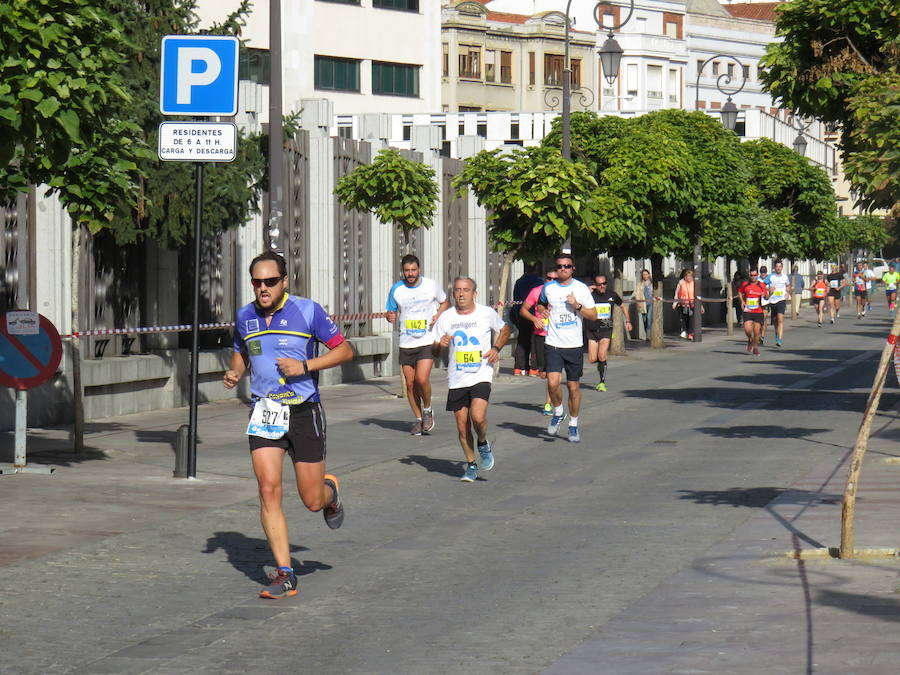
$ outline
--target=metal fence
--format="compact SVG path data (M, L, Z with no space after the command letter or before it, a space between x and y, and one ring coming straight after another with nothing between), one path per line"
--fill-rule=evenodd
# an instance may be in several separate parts
M445 158L442 163L442 178L444 200L442 217L446 259L447 263L445 268L447 287L456 276L468 276L468 200L463 196L458 196L452 186L452 181L463 169L465 164L462 160L450 159Z
M371 312L371 280L369 252L371 248L371 214L348 209L335 198L334 203L336 289L336 304L333 312L342 316ZM359 166L371 162L371 147L370 143L341 138L334 138L334 177L335 183ZM345 336L354 337L371 334L371 319L342 320L339 326Z
M285 257L288 265L289 287L290 292L299 295L307 295L309 287L309 236L310 232L309 213L309 133L301 129L297 135L289 140L285 154L287 164L285 174L287 198L285 203L284 232L282 241L286 242Z
M29 274L33 267L29 263L30 256L27 223L29 216L29 197L21 192L15 201L0 206L0 218L2 218L2 231L0 231L0 259L3 263L2 273L0 273L0 312L31 307L29 290L34 285L29 283Z

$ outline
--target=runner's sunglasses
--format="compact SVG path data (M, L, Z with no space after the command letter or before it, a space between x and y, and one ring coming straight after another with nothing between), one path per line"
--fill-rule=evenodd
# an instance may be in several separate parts
M282 279L282 277L271 277L263 279L255 278L251 278L251 283L254 288L260 288L263 284L267 287L271 288L278 284Z

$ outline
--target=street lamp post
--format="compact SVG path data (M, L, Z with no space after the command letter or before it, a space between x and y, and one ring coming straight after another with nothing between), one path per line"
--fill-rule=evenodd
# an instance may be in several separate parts
M716 89L726 95L727 99L720 111L722 126L732 132L736 127L739 110L731 97L743 90L747 80L742 63L735 57L723 54L716 54L703 62L698 69L695 87L695 110L699 110L699 86L701 74L708 63L716 59L728 59L737 64L742 76L740 86L734 89L724 87L731 84L732 78L730 73L726 72L719 75L716 80ZM700 232L695 236L693 256L694 280L695 296L702 299L702 253L700 241ZM694 342L702 342L702 301L695 302L694 313L692 319ZM724 283L731 283L727 278Z
M283 88L282 65L281 10L281 0L270 0L270 49L271 71L269 94L269 187L269 213L267 233L269 246L273 251L280 252L282 248L280 237L284 210L284 150L283 127Z
M811 126L813 119L804 120L802 117L792 114L790 119L792 127L799 132L792 144L793 149L802 156L805 156L808 144L805 138L804 132Z
M546 13L545 17L553 15L561 17L565 23L564 48L564 65L562 89L562 129L561 152L565 159L571 159L570 135L571 89L570 35L572 23L570 11L573 0L567 0L565 12L554 11ZM600 29L609 31L607 39L598 51L605 78L610 85L614 82L618 75L623 50L614 38L614 32L622 27L632 16L634 9L634 0L629 0L630 4L629 12L624 20L612 26L604 26L602 21L601 8L610 3L602 2L597 2L594 9L594 19ZM571 254L571 235L563 243L563 251Z

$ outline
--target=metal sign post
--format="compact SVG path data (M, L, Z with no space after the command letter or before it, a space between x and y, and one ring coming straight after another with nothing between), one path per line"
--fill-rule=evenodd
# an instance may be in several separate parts
M164 115L213 116L233 116L237 113L239 40L232 36L188 36L170 35L162 38L160 80L160 110ZM195 161L196 193L195 202L193 304L189 417L186 471L180 468L180 458L176 456L175 477L196 478L196 459L198 418L199 324L201 248L203 204L203 180L204 162L229 162L235 159L237 152L237 128L232 122L190 122L164 122L160 124L158 154L163 161Z

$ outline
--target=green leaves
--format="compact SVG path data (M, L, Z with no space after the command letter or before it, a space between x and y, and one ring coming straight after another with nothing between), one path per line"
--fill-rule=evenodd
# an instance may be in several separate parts
M540 147L514 150L507 155L498 150L481 152L468 160L462 173L454 179L454 187L460 191L471 189L479 204L488 210L488 234L494 249L520 258L535 259L551 254L568 235L591 230L596 226L595 198L597 183L583 164L565 160L555 148Z
M427 228L431 227L437 206L438 190L433 169L422 163L404 158L399 151L392 149L382 149L372 163L358 167L338 181L334 191L340 202L349 208L361 211L372 211L382 222L392 222L406 234L420 227Z

